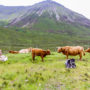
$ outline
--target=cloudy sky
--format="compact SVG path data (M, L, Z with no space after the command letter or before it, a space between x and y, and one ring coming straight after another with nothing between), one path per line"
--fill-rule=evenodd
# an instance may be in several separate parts
M53 0L57 2L58 2L68 8L79 13L84 15L85 16L90 19L90 0ZM32 5L41 1L44 1L42 0L0 0L0 5L13 6L23 6Z

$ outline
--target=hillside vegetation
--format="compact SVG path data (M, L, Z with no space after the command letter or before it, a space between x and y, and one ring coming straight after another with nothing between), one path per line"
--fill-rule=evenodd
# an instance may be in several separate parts
M45 62L41 62L41 58L40 57L36 57L36 59L34 63L32 63L32 61L31 54L15 54L17 55L9 54L5 55L8 56L8 61L4 62L0 62L0 89L7 90L13 90L11 89L18 90L52 90L90 90L90 56L89 54L85 54L87 55L83 57L83 61L78 60L79 57L68 57L71 58L75 58L76 60L76 66L78 66L74 69L66 69L65 66L66 57L64 55L56 53L57 52L52 52L51 55L50 55L45 58Z
M0 27L0 48L6 50L15 49L13 50L18 50L22 48L33 47L37 47L46 49L48 48L52 50L55 50L57 46L75 45L80 45L85 47L89 47L90 43L90 29L88 28L82 27L84 26L79 26L77 27L72 24L72 25L67 24L63 23L58 23L56 26L53 21L49 21L47 20L49 19L45 19L46 21L44 21L40 19L40 23L39 21L37 25L36 23L32 29L27 29L17 28L13 27L15 28L4 28ZM48 21L48 23L45 24L45 22L46 22Z

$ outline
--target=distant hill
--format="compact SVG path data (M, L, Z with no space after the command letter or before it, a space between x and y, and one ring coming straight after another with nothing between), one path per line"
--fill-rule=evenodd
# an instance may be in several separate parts
M44 1L36 4L28 8L30 9L26 10L26 13L23 15L19 17L18 17L11 21L10 25L21 27L33 27L33 25L39 23L37 22L41 22L41 20L46 21L48 23L52 21L53 22L57 25L57 22L60 23L62 22L72 24L78 25L79 23L79 25L90 26L90 20L89 20L82 15L70 10L67 8L66 8L62 5L56 2L50 0Z
M27 11L29 7L19 6L6 6L0 5L0 21L9 21L16 18L21 16Z

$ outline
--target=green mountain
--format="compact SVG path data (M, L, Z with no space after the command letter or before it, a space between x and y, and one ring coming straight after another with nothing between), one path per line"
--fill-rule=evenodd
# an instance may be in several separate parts
M89 47L90 43L90 20L85 17L82 15L72 11L66 8L62 5L50 0L48 0L36 4L32 6L24 7L14 7L0 6L1 7L6 8L1 10L4 11L1 13L3 18L0 18L0 26L4 26L5 27L0 27L0 48L11 50L10 49L18 50L21 48L32 47L49 48L53 50L55 50L55 47L59 46L68 45L81 45L85 47ZM13 13L10 13L11 12Z
M36 4L30 7L25 14L20 17L15 18L15 19L10 22L10 25L21 27L33 27L33 25L39 23L37 22L41 22L41 20L46 21L48 24L50 19L51 22L54 22L57 26L57 23L61 23L62 22L72 24L79 25L77 24L81 25L88 26L90 27L90 20L89 20L82 15L72 11L64 7L63 5L59 4L56 2L49 0L45 1L44 1Z

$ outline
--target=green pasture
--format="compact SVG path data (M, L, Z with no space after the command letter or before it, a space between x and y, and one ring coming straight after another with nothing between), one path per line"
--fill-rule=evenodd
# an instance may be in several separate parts
M54 52L52 52L51 55L46 56L44 59L46 61L42 62L41 63L41 58L37 56L35 62L32 62L32 59L31 54L6 54L7 58L8 56L8 61L4 62L0 62L0 90L90 90L90 54L88 53L84 56L82 61L79 60L79 56L69 57L70 58L75 58L76 60L76 66L78 66L74 69L66 69L65 66L66 57L64 55Z

